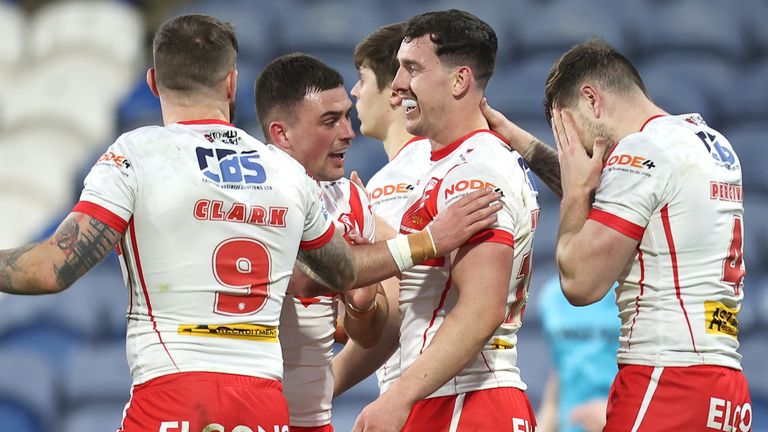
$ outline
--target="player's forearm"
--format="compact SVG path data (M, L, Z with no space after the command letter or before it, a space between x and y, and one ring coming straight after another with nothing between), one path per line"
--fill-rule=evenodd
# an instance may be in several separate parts
M563 197L559 159L556 150L531 135L532 139L521 155L531 169L550 189L553 193L559 197Z
M567 299L574 305L584 305L592 302L590 295L593 290L594 286L590 286L589 273L595 271L595 267L588 262L591 258L587 252L581 232L587 219L591 205L589 196L582 194L575 194L564 197L561 203L561 213L556 252L556 259L560 275L562 290Z
M53 265L46 266L39 258L41 248L45 248L45 244L37 243L13 249L0 251L0 291L7 293L29 295L54 293L60 291L59 285L56 281Z
M305 250L300 250L297 257L296 266L309 277L316 282L328 288L332 291L345 291L355 286L356 274L352 250L337 230L329 243L317 249ZM360 286L371 285L367 283Z
M477 299L462 302L460 298L458 304L446 317L430 344L419 357L392 386L389 392L393 392L393 397L401 398L412 405L431 394L463 370L477 355L505 318L505 304L491 305Z
M378 342L370 348L364 348L353 341L348 342L339 354L334 357L332 364L334 376L334 398L374 373L397 349L399 342L400 327L399 312L399 279L391 278L381 282L388 304L388 315Z

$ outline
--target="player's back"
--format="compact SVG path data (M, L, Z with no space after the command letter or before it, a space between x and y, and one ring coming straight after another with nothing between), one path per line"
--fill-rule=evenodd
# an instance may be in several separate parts
M741 170L738 157L725 137L705 124L698 114L658 117L649 122L642 131L623 139L605 163L608 176L601 179L601 185L621 170L625 179L629 174L645 181L622 190L622 179L617 177L611 193L632 194L641 198L624 202L630 223L634 212L650 215L644 230L641 223L634 230L640 241L637 255L617 292L617 300L623 325L619 363L671 366L710 364L739 368L737 315L743 298L742 280L745 274L742 253L743 215ZM604 197L598 192L595 207L602 208Z
M110 149L111 159L123 161L121 190L90 193L89 183L98 182L106 167L96 165L87 179L83 199L97 201L119 215L132 211L125 235L119 245L120 257L130 295L127 353L135 384L168 373L191 371L212 371L281 379L282 365L277 329L282 302L301 240L323 239L328 227L316 201L317 192L299 164L280 150L262 143L227 123L192 123L143 128L122 136ZM133 198L132 210L119 203L110 209L110 193Z

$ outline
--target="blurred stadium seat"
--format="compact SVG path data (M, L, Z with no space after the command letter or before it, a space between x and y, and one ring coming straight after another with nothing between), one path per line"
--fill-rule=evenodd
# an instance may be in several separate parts
M34 14L31 19L27 45L30 55L35 61L42 62L53 56L67 56L77 52L84 53L113 65L116 73L122 70L132 75L138 71L138 66L143 64L144 46L144 22L139 12L127 3L115 1L94 1L72 0L65 2L49 2Z
M89 404L98 404L109 403L117 405L128 401L130 395L131 379L127 363L125 349L125 343L120 341L115 341L107 343L86 345L73 352L63 375L63 404L67 410L73 410ZM119 421L122 410L111 413L114 419Z
M124 403L97 403L83 406L67 413L63 420L63 425L60 432L68 432L113 431L117 430L121 423L122 415L125 405Z
M638 47L644 55L657 55L661 53L697 53L731 61L742 61L747 55L744 26L739 13L726 2L715 0L677 0L655 1L645 1L644 8L638 9L641 25L633 36L642 46Z
M768 59L760 62L756 62L744 67L732 75L730 81L730 86L728 93L721 98L724 114L726 115L729 127L736 126L745 123L756 123L766 126L765 120L768 116L768 105L766 101L768 94Z
M0 354L0 411L0 422L5 430L29 432L44 432L50 430L55 430L56 416L58 410L55 389L55 375L49 364L38 356L30 353L4 348Z

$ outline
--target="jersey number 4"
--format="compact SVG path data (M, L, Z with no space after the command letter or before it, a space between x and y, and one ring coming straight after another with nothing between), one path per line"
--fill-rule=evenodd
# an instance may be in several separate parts
M734 287L735 294L739 295L739 290L746 273L743 260L743 247L742 224L742 218L739 216L734 216L733 235L728 251L728 255L725 260L723 266L723 274L722 281Z
M262 243L254 239L246 238L233 238L225 241L218 245L213 254L213 272L216 279L222 286L244 290L244 294L234 294L217 292L214 307L214 312L222 315L237 316L251 315L260 311L264 306L269 295L269 285L271 262L269 251Z

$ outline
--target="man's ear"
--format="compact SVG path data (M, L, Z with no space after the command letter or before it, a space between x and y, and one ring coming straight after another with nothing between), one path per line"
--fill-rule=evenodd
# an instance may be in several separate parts
M292 148L290 140L288 136L288 129L285 122L274 121L269 124L268 129L268 140L272 143L284 150L289 152Z
M150 68L147 70L146 77L146 81L152 93L157 97L159 97L159 93L157 87L156 77L156 73L155 68Z
M471 68L465 66L461 66L456 69L452 78L453 80L451 89L453 97L460 97L467 93L474 80L473 75Z
M581 86L579 94L582 99L588 106L591 111L592 111L595 118L600 118L604 107L604 101L601 93L598 88L591 84L585 84Z
M235 101L236 96L237 86L238 71L234 68L226 77L227 89L227 93L228 101L231 102Z

